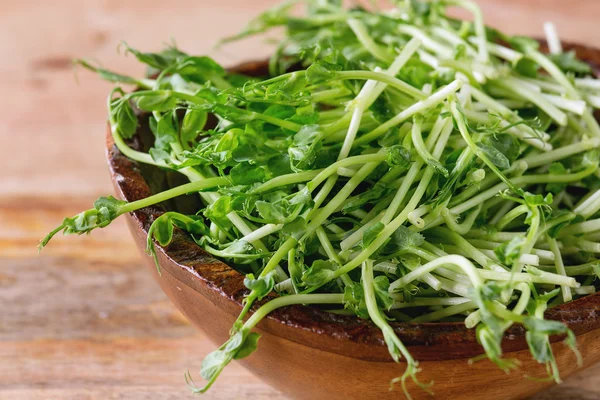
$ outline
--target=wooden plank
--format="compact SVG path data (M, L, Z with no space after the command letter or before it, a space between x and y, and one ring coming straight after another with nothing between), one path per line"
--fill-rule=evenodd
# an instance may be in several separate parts
M21 341L0 341L0 357L4 360L20 360L17 364L0 362L0 398L12 399L16 398L29 399L37 397L45 399L56 398L84 399L129 398L179 398L191 396L183 377L186 368L190 368L196 377L200 362L198 355L209 351L213 347L192 331L188 337L159 339L155 338L104 337L66 340L44 339ZM238 365L232 365L206 397L210 399L238 399L250 396L259 399L282 398L278 393L254 378Z
M77 56L101 60L104 65L129 73L142 72L132 57L124 57L116 53L116 46L123 38L139 48L155 50L172 36L182 48L195 53L206 53L229 66L244 59L265 57L270 49L257 39L216 50L212 46L218 38L235 33L248 18L278 0L230 1L194 0L163 1L67 0L44 2L29 0L3 0L0 4L0 62L0 109L5 110L0 128L0 138L5 154L0 159L0 298L0 398L13 399L177 399L190 396L182 377L186 368L198 372L201 358L215 347L202 334L190 326L168 301L143 267L122 220L82 238L60 237L38 257L35 248L40 238L66 215L71 215L89 207L97 196L112 193L104 159L105 99L110 86L82 70L75 81L69 60ZM596 31L600 2L593 0L503 0L480 0L489 24L515 33L541 35L543 21L554 20L563 38L597 46ZM234 363L204 399L280 399L280 395ZM600 395L600 366L592 367L534 399L597 399Z

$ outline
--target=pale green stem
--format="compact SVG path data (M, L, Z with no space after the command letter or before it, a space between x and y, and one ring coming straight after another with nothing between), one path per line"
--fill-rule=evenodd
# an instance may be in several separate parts
M355 140L355 146L364 145L376 139L397 125L407 120L417 114L432 108L444 101L451 95L457 91L462 87L462 81L457 80L440 89L428 98L414 104L391 119L382 124L377 128L363 135Z

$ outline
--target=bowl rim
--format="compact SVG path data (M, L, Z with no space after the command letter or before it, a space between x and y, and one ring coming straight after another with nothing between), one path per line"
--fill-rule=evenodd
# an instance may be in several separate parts
M297 305L276 309L258 326L263 330L287 340L325 351L365 360L393 362L389 357L383 337L378 328L369 321L353 316L333 314L317 308L303 305ZM216 302L225 301L228 312L233 315L242 310L242 301L247 291L243 283L244 276L231 267L207 253L181 231L177 231L171 244L165 247L156 244L161 270L170 274L205 297L210 294ZM396 333L417 359L434 360L466 358L483 353L475 334L475 329L467 329L463 322L436 322L428 323L390 322ZM129 202L145 198L151 194L150 188L140 172L138 164L124 156L115 146L109 126L106 138L106 154L112 181L119 197ZM600 292L549 309L546 313L546 318L564 322L578 335L600 328ZM154 206L134 211L131 216L136 225L139 234L147 234L150 223L165 211ZM522 327L515 325L506 332L502 347L506 352L523 350L527 348ZM574 50L580 58L592 65L597 74L600 70L600 50L578 44L564 44L566 50ZM235 65L230 71L255 75L266 70L267 64L264 60ZM253 307L253 312L260 305L278 295L272 293ZM134 148L141 148L137 135L139 130L129 144ZM561 339L554 336L553 341Z

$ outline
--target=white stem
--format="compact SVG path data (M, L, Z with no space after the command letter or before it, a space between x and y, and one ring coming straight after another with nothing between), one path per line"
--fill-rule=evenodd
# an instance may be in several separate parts
M587 105L585 101L581 100L576 100L568 99L564 97L556 95L548 94L541 94L547 101L561 109L572 112L580 116L582 116L586 110Z
M563 52L562 45L559 38L555 25L551 22L546 22L544 25L544 29L547 40L548 47L551 54L559 54Z
M390 55L380 46L372 39L363 23L356 19L352 18L347 20L349 26L365 49L376 58L386 63L390 61Z
M514 63L518 62L522 57L523 59L523 54L510 48L491 42L486 42L489 53L497 57L505 60L509 62ZM482 42L479 37L470 36L468 40L472 43L478 45Z
M600 80L593 78L576 78L575 80L575 84L577 88L591 90L596 91L600 91Z
M477 44L478 46L478 60L483 63L488 63L489 59L486 36L486 29L483 18L483 14L478 4L472 1L462 0L454 0L450 2L458 6L462 7L472 13L474 18L475 32L477 36L478 40Z
M561 126L567 126L567 115L556 107L556 106L534 91L531 90L521 82L513 78L506 78L495 81L495 84L514 93L519 96L524 98L533 103L541 109L553 119Z
M594 219L596 220L591 220L571 225L566 227L560 232L559 236L561 237L569 235L573 235L585 233L591 233L600 230L600 219Z
M399 32L420 40L425 48L436 53L443 58L451 58L453 51L448 47L443 45L427 36L423 31L414 26L402 24L397 27Z
M356 174L356 170L351 168L343 167L341 167L337 169L337 174L338 176L351 177L355 175Z
M421 217L430 211L431 211L431 206L427 205L425 205L416 209L408 214L407 218L409 222L413 225L417 226L419 228L423 228L424 226L424 221Z
M412 38L404 47L400 53L391 64L388 69L382 72L388 75L394 77L398 74L402 67L407 63L414 53L418 50L421 45L421 41L416 38ZM365 105L365 109L369 107L383 91L388 86L384 82L379 82L366 101Z
M590 94L586 95L586 99L589 105L596 109L600 109L600 96L598 95L588 95Z
M592 285L588 286L582 286L579 288L573 289L574 293L578 295L588 295L596 293L596 289L595 286L590 286Z
M478 271L472 263L466 257L455 255L449 255L447 256L441 257L421 266L410 272L401 278L393 282L389 287L389 291L393 292L397 289L404 287L413 281L422 277L426 273L428 273L444 265L454 265L462 269L476 288L480 287L483 283Z
M285 280L278 283L274 286L274 290L278 292L293 292L293 286L291 278L289 278Z
M555 254L555 266L558 274L563 276L567 276L565 268L559 248L556 239L547 236L547 239L550 246L551 251ZM567 286L563 285L561 288L561 292L564 302L568 302L572 300L572 294L571 289Z
M448 306L462 304L472 301L468 298L462 297L433 297L431 298L413 298L409 303L401 302L396 302L392 305L391 309L397 309L417 307L430 306ZM404 296L401 294L392 294L391 297L394 298L398 297L402 298Z
M599 189L586 199L574 209L575 213L580 215L587 219L593 215L600 210L600 189Z
M544 153L528 156L527 156L521 160L527 164L528 168L534 168L550 164L559 160L567 158L573 155L585 152L600 147L600 138L595 138L591 139L569 145Z
M253 243L261 239L282 229L283 224L267 224L253 231L246 235L242 238L240 240L248 242Z
M539 266L540 262L540 260L538 256L533 254L522 254L519 259L519 262L527 265L538 266Z
M415 179L423 164L423 160L416 160L411 167L392 201L381 220L382 223L387 225L396 215L404 199ZM452 124L450 120L440 117L438 118L435 125L427 139L425 147L430 148L432 147L435 140L438 140L433 151L433 157L439 158L444 148L448 138L452 131ZM414 124L413 127L419 124Z

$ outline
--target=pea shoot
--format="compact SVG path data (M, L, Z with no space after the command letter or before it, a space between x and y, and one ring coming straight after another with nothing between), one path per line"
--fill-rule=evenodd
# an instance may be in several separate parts
M186 194L197 194L203 205L192 214L170 209L153 221L148 233L148 253L156 258L155 245L169 246L176 228L188 233L199 246L245 274L248 293L229 340L203 360L201 374L206 386L196 389L189 373L185 377L194 392L206 392L231 360L246 357L257 349L259 335L252 330L271 310L292 304L327 305L327 309L372 321L381 330L393 361L405 360L407 369L397 377L408 399L407 378L428 392L432 387L418 380L419 365L396 334L389 321L421 322L462 321L475 330L483 355L506 371L519 367L501 354L504 333L515 323L523 326L532 357L546 367L549 380L561 381L549 336L558 334L577 353L574 334L562 323L543 319L546 309L595 292L600 285L600 127L592 114L600 105L600 86L590 67L571 52L564 52L554 26L546 25L551 54L545 54L531 38L509 36L485 26L480 9L471 0L398 1L391 10L345 9L339 1L305 0L306 11L300 16L293 13L295 1L287 1L252 20L244 31L224 43L284 27L286 34L269 61L270 77L252 77L228 72L209 57L189 55L172 46L159 53L142 52L124 43L124 48L150 69L147 78L129 77L78 59L77 64L116 84L107 101L111 133L119 150L132 160L184 175L190 182L130 203L107 197L100 198L91 209L65 220L40 243L41 250L56 233L81 234L105 227L121 215ZM147 153L129 146L141 122L148 123L155 141ZM473 14L474 22L459 21L446 15L446 7L461 7ZM256 308L256 303L275 291L279 296ZM120 85L134 85L138 91L125 91Z

